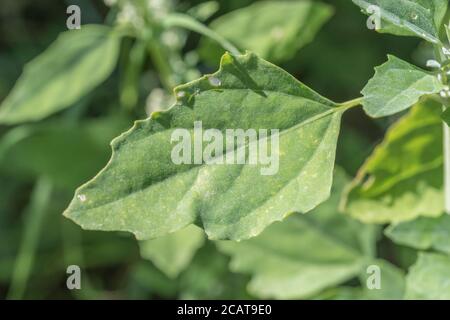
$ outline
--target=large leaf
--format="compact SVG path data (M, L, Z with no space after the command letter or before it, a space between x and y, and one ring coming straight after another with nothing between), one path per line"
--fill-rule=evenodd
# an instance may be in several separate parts
M224 55L218 72L177 88L178 102L166 112L153 113L149 119L136 122L133 128L112 142L113 154L109 163L93 180L79 188L65 215L86 229L131 231L140 239L155 238L175 231L194 223L203 228L210 239L243 239L255 236L271 223L282 219L291 212L308 212L329 196L335 155L336 142L339 130L341 114L347 107L340 107L311 90L284 71L252 54L239 56ZM273 175L263 175L260 171L268 165L233 164L229 165L205 163L176 165L170 156L175 144L171 142L171 136L177 128L184 128L193 134L194 122L200 120L204 129L214 128L223 133L228 129L279 129L279 148L272 147L273 155L279 158L278 171ZM247 142L238 146L227 144L214 155L214 159L250 149ZM273 138L261 136L251 143L265 143Z
M398 35L415 35L433 43L440 43L439 36L439 31L446 13L448 4L448 0L398 0L394 1L390 0L353 0L354 3L363 9L365 13L370 14L379 11L381 20L381 25L378 31L390 33ZM380 9L378 10L367 10L376 6Z
M242 49L247 49L253 51L263 58L275 62L283 61L292 57L296 51L310 42L321 27L332 15L331 7L320 2L308 1L260 1L247 7L236 10L221 16L212 22L210 27L218 33ZM222 49L208 39L202 42L201 53L214 61L223 53Z
M150 260L163 272L169 277L174 278L188 266L197 250L199 248L204 244L204 234L200 229L194 226L189 226L186 228L160 238L140 242L140 251L142 257Z
M446 300L450 299L450 257L438 254L430 253L420 253L417 261L410 269L406 281L406 291L405 298L410 299L431 299L435 300L440 299Z
M365 226L338 213L337 208L341 192L348 179L341 171L337 171L335 177L331 198L314 210L311 214L302 216L295 215L283 222L274 224L268 228L259 236L246 241L239 242L225 241L218 243L219 249L232 256L231 267L233 271L252 274L252 278L248 288L251 294L264 298L304 298L314 295L326 288L336 285L356 276L363 271L366 260L370 258L366 254L368 244L373 245L374 237L365 238L369 234L373 234L370 226Z
M0 123L11 124L39 120L70 106L108 77L115 67L118 56L120 38L108 27L97 25L83 25L82 29L68 31L64 33L43 53L26 65L23 73L9 95L3 102L0 108Z
M409 246L421 250L434 249L445 253L450 254L450 215L443 215L438 218L426 218L422 217L412 221L401 223L397 225L392 225L387 228L385 232L388 237L396 243L399 244Z
M343 210L352 216L368 223L378 223L397 222L414 219L419 216L439 216L444 210L443 183L442 124L440 117L441 107L436 103L429 101L428 102L414 106L410 113L397 122L388 132L383 143L377 147L373 154L366 162L360 170L349 191L343 203Z
M375 76L371 79L362 91L364 96L363 105L365 111L372 117L384 117L404 110L417 103L422 96L437 93L444 89L444 85L440 82L436 76L418 68L394 56L389 55L386 63L376 68Z

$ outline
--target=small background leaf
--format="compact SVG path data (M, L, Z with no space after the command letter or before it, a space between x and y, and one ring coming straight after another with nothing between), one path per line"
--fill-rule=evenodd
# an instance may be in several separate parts
M204 234L200 228L191 225L186 228L160 238L140 242L140 251L143 258L150 260L163 272L169 277L174 278L188 266L197 250L204 244Z
M218 18L210 24L211 28L243 50L247 49L254 52L263 58L273 62L285 61L293 56L297 50L309 43L320 28L332 16L332 7L317 1L260 1L247 7L233 11ZM209 40L203 40L201 46L201 54L210 61L217 61L223 52L221 48Z
M25 66L24 71L9 95L2 103L0 107L0 123L7 124L15 124L28 121L34 121L42 119L73 104L108 77L115 67L118 56L120 41L119 36L113 33L110 27L98 25L83 25L82 29L68 31L60 35L56 41L44 52Z
M361 169L344 199L343 210L352 216L367 223L378 223L397 222L414 219L419 216L438 216L442 214L444 209L443 185L442 124L440 118L441 106L435 102L427 101L413 107L410 113L393 125L386 135L385 140L377 147L372 155Z
M440 43L439 36L439 31L446 13L448 4L448 0L398 0L394 1L390 0L353 0L353 2L364 10L367 15L367 9L371 6L378 6L380 10L382 22L381 23L381 28L377 31L391 33L396 35L417 36L434 43Z
M446 300L450 299L450 257L433 253L420 253L417 262L411 267L407 276L405 299L428 299L437 300L439 299Z
M409 246L421 250L433 249L445 253L450 254L450 216L445 214L438 218L426 218L422 217L411 221L389 226L385 232L388 237L397 244Z
M51 178L52 182L58 186L72 189L84 182L99 170L108 158L109 144L110 140L129 125L129 121L119 117L107 117L97 120L91 120L80 123L69 121L48 121L43 123L23 125L12 129L0 139L0 172L7 176L26 177L37 177L42 175Z
M417 103L422 96L437 93L444 89L444 85L439 81L437 77L393 56L389 55L386 63L376 68L375 76L371 79L362 91L364 96L363 105L365 111L372 117L384 117L404 110Z
M280 223L276 223L268 228L260 235L250 240L239 242L224 241L218 243L220 250L232 256L231 268L235 271L252 274L252 279L249 285L249 291L259 297L285 299L310 297L326 288L342 283L359 274L365 265L365 259L369 259L375 239L374 229L370 226L365 226L336 212L341 192L347 181L345 174L337 169L331 198L307 215L295 215Z
M339 133L341 114L345 109L322 97L279 68L250 53L240 56L223 55L220 71L175 89L179 102L166 112L153 113L149 119L136 122L133 128L113 141L113 153L111 161L93 180L79 188L65 215L87 229L106 230L120 230L133 232L140 240L162 236L194 223L202 227L210 239L246 239L258 234L271 223L282 219L291 212L308 212L328 197L330 191L337 138ZM226 129L280 129L279 170L273 175L261 175L261 165L212 165L174 164L171 158L171 152L175 144L171 142L171 135L176 128L185 128L192 132L195 120L201 120L203 129L213 128L222 131L225 136ZM234 150L225 146L223 154Z

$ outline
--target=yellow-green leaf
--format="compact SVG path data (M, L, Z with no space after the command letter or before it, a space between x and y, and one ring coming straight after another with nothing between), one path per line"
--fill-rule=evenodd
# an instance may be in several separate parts
M384 140L375 150L360 170L351 187L348 191L343 203L343 211L364 222L371 223L378 223L399 222L413 219L419 216L439 216L444 211L443 180L442 123L440 118L441 106L431 101L427 101L413 107L410 113L397 122L387 133Z

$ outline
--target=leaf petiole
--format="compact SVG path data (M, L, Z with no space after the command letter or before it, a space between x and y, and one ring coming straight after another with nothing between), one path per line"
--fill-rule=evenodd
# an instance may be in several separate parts
M363 97L359 97L359 98L354 99L338 104L338 108L348 109L351 108L359 106L362 104L364 98Z

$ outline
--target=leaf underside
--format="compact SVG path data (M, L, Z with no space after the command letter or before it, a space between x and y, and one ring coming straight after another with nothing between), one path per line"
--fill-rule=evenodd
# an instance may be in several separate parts
M336 143L343 109L309 89L283 70L250 53L240 56L223 55L219 72L176 88L177 103L166 112L154 113L149 119L135 122L135 126L112 142L113 154L109 163L95 178L78 189L65 215L86 229L131 231L139 239L156 238L193 224L202 227L210 239L246 239L258 234L271 223L282 219L291 212L306 213L329 197L335 156ZM171 159L171 135L177 127L192 130L195 121L201 121L203 129L214 128L223 132L227 129L279 129L279 171L274 175L262 175L260 169L264 166L243 164L223 165L187 164L175 165ZM222 154L234 151L225 146ZM247 144L238 147L248 149Z

